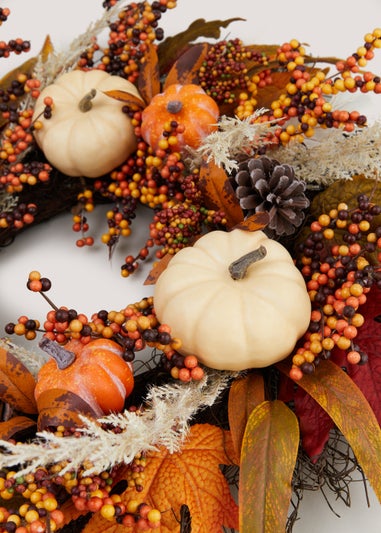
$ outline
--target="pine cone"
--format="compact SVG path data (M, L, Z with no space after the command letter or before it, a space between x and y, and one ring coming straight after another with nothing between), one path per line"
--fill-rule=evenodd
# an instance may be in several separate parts
M231 177L230 181L246 217L258 212L268 212L270 220L265 232L272 236L291 235L304 219L305 215L303 210L309 207L309 201L305 194L306 186L305 182L296 178L292 167L286 164L282 165L278 161L267 156L261 156L257 158L249 158L240 162L238 168Z

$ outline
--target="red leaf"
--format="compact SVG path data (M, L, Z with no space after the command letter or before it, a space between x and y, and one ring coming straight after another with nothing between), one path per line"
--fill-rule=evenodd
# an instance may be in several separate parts
M381 431L380 426L371 407L362 392L348 375L332 361L326 360L320 363L314 373L305 375L298 381L298 385L307 391L321 406L327 412L346 439L376 494L381 502ZM283 361L276 365L283 373L288 373L290 369Z
M368 362L363 365L353 365L348 363L344 351L335 348L332 353L331 360L341 367L346 369L347 373L361 390L372 408L380 425L381 423L381 322L375 319L381 316L381 294L377 288L373 288L367 295L367 300L360 310L365 319L364 325L359 328L355 342L368 356ZM316 457L321 453L329 437L329 433L334 424L329 416L307 392L298 387L292 396L295 403L295 411L299 419L303 446L307 454L311 457Z
M323 408L304 390L299 387L296 390L294 397L295 412L299 420L299 424L300 428L302 445L309 457L316 459L322 452L329 438L329 434L334 425L333 421Z
M361 351L365 352L368 356L368 363L361 365L353 365L347 363L344 352L337 349L333 350L332 360L341 367L345 367L348 374L364 394L372 408L380 425L381 425L381 320L381 291L375 287L367 294L367 302L358 310L365 318L364 324L358 330L358 334L354 341L359 347Z

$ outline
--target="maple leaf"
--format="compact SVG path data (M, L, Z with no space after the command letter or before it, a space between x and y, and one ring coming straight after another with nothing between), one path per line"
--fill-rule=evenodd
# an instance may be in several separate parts
M229 437L229 433L216 426L208 424L197 424L191 427L189 435L180 452L171 453L164 447L149 455L144 472L144 489L138 493L132 488L128 488L121 496L123 502L139 499L160 510L162 514L161 525L157 533L178 533L179 527L180 508L184 503L189 507L192 523L192 531L199 533L221 533L222 526L238 528L238 507L231 494L229 486L219 467L222 464L230 464L225 445ZM105 520L97 513L90 521L83 531L87 532L118 533L123 527ZM127 467L121 467L115 480L125 479Z

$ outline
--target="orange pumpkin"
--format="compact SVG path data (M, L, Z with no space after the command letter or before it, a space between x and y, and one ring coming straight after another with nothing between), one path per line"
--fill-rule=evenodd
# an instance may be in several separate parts
M171 84L165 91L154 96L149 104L142 112L141 134L143 138L154 150L158 148L160 140L164 139L163 132L170 131L170 122L175 121L184 129L183 133L177 133L178 142L171 147L177 151L187 145L193 148L198 148L205 137L217 129L217 123L219 116L219 108L217 104L200 86L193 84Z
M122 411L127 397L133 391L134 379L131 365L122 359L123 350L120 345L111 340L102 338L91 341L84 345L77 339L70 340L63 348L55 342L45 338L40 343L41 348L53 357L42 366L38 374L35 390L35 400L44 392L53 389L64 389L78 395L92 407L95 413L99 415ZM65 360L62 365L62 355Z

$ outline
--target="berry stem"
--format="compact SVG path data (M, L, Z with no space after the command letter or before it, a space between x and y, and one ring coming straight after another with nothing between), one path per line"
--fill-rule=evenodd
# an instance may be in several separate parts
M92 104L91 100L93 100L96 95L96 89L93 89L83 97L80 101L78 105L79 109L83 112L87 112L92 108Z
M39 291L40 295L44 298L55 311L58 311L58 308L52 301L43 291Z
M45 337L39 342L39 347L48 354L55 359L57 365L60 370L63 370L69 367L74 361L76 357L74 353L64 348L57 343L46 337Z
M266 248L262 244L259 248L252 251L244 255L238 259L232 262L229 266L229 272L233 280L239 280L244 278L250 265L262 259L266 256L267 252Z

